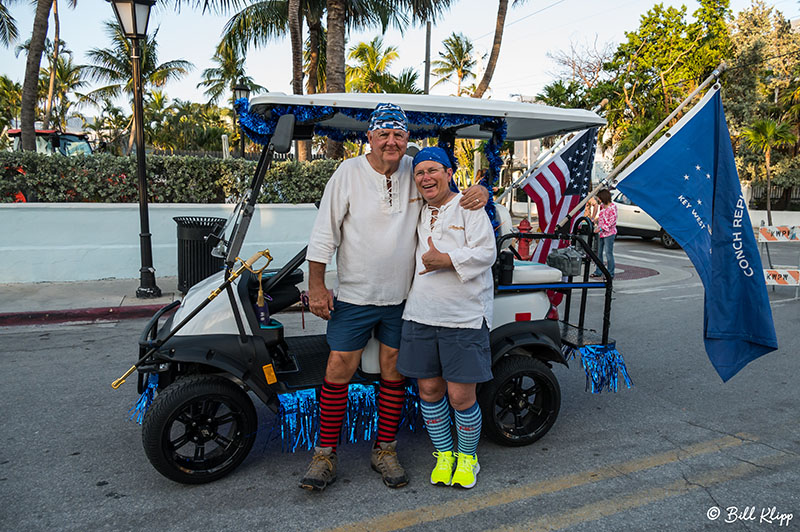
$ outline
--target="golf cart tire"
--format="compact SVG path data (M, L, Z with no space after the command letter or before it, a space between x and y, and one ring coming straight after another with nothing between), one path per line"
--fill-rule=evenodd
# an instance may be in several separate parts
M214 481L228 474L241 464L248 454L256 438L257 426L257 415L251 399L238 385L222 377L211 375L192 375L178 380L159 393L154 400L143 421L142 434L143 446L148 459L158 472L176 482L187 484L200 484Z
M500 359L493 367L494 378L481 387L478 397L483 417L483 429L489 438L503 446L522 446L530 444L544 436L554 424L559 412L561 396L559 384L551 369L543 362L532 357L520 355L509 355Z
M668 249L679 249L680 246L671 235L662 229L659 236L661 242L664 247Z

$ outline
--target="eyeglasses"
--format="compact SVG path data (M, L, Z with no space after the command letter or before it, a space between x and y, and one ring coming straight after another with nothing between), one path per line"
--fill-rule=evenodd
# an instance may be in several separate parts
M418 170L413 173L416 178L423 178L426 173L429 175L434 175L441 172L445 172L446 170L444 166L439 166L441 167L437 167L426 169L428 170L422 169Z

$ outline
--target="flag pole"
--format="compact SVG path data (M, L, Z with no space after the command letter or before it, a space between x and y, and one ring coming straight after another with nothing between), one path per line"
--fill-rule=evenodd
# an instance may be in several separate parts
M702 83L685 98L677 108L654 129L651 132L637 147L633 149L613 171L605 178L562 220L556 225L556 231L562 227L572 219L574 215L582 209L588 200L597 195L599 191L607 187L634 157L671 121L677 116L680 111L694 99L696 95L706 87L717 79L727 67L724 60Z
M541 153L527 170L508 187L504 191L494 202L500 203L510 191L519 186L519 184L529 177L533 173L539 169L544 161L569 137L575 133L573 131L562 136L547 150ZM606 97L590 111L597 113L608 103L608 99Z

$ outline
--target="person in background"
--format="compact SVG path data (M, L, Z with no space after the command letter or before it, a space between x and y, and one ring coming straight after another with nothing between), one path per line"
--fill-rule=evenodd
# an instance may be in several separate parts
M617 205L613 203L610 191L606 189L598 191L597 198L601 201L600 209L597 215L597 222L595 230L599 237L598 257L604 262L613 280L615 271L615 264L613 252L614 242L617 231ZM602 272L598 269L590 276L595 277L602 277Z
M493 285L491 269L496 257L495 237L490 221L484 213L466 210L458 203L462 194L450 191L449 184L453 171L446 153L440 147L422 149L414 158L414 177L418 191L425 201L417 228L416 272L403 314L402 336L397 365L399 373L417 379L422 413L428 433L436 450L437 461L430 478L432 484L474 487L479 469L477 448L481 430L481 412L476 399L476 384L492 379L489 337L493 307ZM455 413L457 452L453 440L450 423L451 408Z

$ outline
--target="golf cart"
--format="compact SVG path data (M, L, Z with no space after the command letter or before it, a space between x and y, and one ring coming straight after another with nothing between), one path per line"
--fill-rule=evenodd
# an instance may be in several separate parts
M140 337L138 362L111 386L117 388L134 372L138 372L139 410L145 454L156 469L171 480L191 484L209 482L228 474L242 462L254 444L258 423L250 391L278 416L298 416L298 397L312 398L323 381L329 349L324 335L286 336L283 325L271 316L300 301L305 248L277 269L266 269L272 259L267 249L244 261L238 258L273 152L288 152L291 141L323 134L336 140L364 139L370 113L381 101L390 100L406 110L412 138L438 137L438 145L451 150L456 138L485 139L493 184L500 170L499 148L504 140L524 140L584 129L605 122L593 112L491 100L414 95L328 94L300 96L271 93L253 99L236 101L242 126L250 138L264 145L253 179L225 227L210 236L217 255L225 257L225 269L193 286L182 300L163 307L152 317ZM616 374L622 362L608 335L611 299L611 277L591 249L592 225L586 218L559 234L522 234L513 231L507 211L491 202L487 208L497 230L498 259L494 267L495 289L494 322L491 334L494 379L478 388L485 435L503 445L516 446L530 444L545 435L555 422L560 408L560 386L551 369L553 363L567 365L569 352L579 352L593 389L616 386ZM578 261L567 270L521 260L513 245L514 240L567 240ZM585 327L586 294L592 288L606 291L601 334ZM371 389L377 379L376 350L368 344L350 389ZM566 295L563 320L548 297L548 289ZM582 292L577 322L570 325L571 291ZM304 425L306 449L314 444L314 423ZM602 281L589 281L589 267L595 265L606 275ZM314 414L304 411L306 421Z

